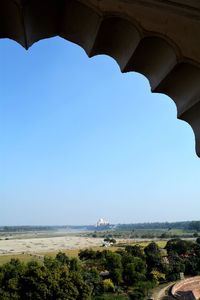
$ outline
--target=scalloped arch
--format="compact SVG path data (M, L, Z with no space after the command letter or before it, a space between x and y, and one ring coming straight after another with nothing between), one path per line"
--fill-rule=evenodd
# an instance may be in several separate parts
M154 31L144 27L136 18L131 18L126 14L110 10L100 9L98 5L94 6L83 0L63 0L59 1L51 0L1 0L0 7L0 37L13 39L27 49L34 43L42 39L55 36L59 36L77 44L83 48L89 57L100 54L106 54L114 58L118 64L122 72L136 71L146 76L150 83L152 91L162 93L171 97L177 106L178 118L184 120L190 124L195 134L197 155L200 156L200 69L198 61L193 63L184 57L182 50L176 42L167 35L159 31Z

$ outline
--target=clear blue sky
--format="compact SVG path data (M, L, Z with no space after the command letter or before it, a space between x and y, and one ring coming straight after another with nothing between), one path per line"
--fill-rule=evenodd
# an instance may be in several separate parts
M194 135L188 124L176 119L176 108L172 100L164 95L152 94L147 79L138 73L121 74L118 66L112 58L103 55L89 59L81 48L60 38L54 38L37 42L27 52L15 42L1 39L0 47L0 225L45 224L94 224L99 217L103 217L114 223L118 223L191 220L200 218L200 159L196 156L194 148Z

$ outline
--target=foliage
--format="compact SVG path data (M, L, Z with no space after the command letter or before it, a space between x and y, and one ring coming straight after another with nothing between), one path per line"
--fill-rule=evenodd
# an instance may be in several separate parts
M175 252L179 255L183 255L187 253L191 248L193 245L194 244L190 241L188 241L180 239L172 239L168 241L165 248L169 254L171 252Z
M186 230L190 229L191 230L195 230L200 231L200 221L185 221L181 222L170 222L172 223L167 222L161 223L163 222L146 223L130 224L119 224L117 227L118 230L129 230L144 229L148 230L151 229L155 230L156 229L182 229Z
M104 293L104 294L97 296L96 296L93 298L91 299L96 300L128 300L128 297L124 294L118 295L120 294L112 293Z
M60 261L61 254L56 259L46 258L43 264L33 261L26 264L21 263L19 260L12 260L0 268L0 299L19 299L50 300L56 299L69 300L78 299L83 300L88 298L91 292L91 290L83 279L81 273L70 269L69 259L63 255L64 263Z
M161 272L162 272L164 268L162 260L161 252L158 246L155 242L152 242L144 248L144 251L146 255L146 260L148 268L147 268L149 275L152 271L153 270L157 270Z
M166 280L166 276L165 274L160 272L156 270L152 270L151 272L152 278L153 281L157 284L164 282Z
M143 300L145 296L144 292L142 290L138 289L134 289L130 294L129 292L129 299L132 300Z
M114 285L111 279L104 279L102 283L104 292L113 292L114 290Z
M200 242L198 237L195 242L187 241L176 239L169 240L166 245L166 250L162 251L156 243L152 242L147 245L143 248L138 245L130 245L115 252L109 250L97 251L90 249L81 250L79 253L79 258L70 258L64 253L60 252L54 257L45 257L43 261L32 261L24 263L17 259L13 259L0 267L0 300L7 300L11 299L16 300L77 300L104 299L135 299L139 300L145 298L153 287L165 281L172 281L180 279L180 273L183 272L187 275L192 276L200 274Z
M128 254L129 252L132 256L141 257L139 258L144 258L144 253L142 247L139 245L135 245L131 246L129 245L125 247L125 250Z
M200 244L200 238L199 236L196 240L196 243Z
M200 231L200 221L192 221L191 223L190 221L189 228L191 230Z

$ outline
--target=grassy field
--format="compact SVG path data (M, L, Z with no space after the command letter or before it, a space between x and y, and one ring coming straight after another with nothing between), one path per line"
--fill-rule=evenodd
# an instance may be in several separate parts
M1 255L0 258L0 265L1 265L8 262L12 259L18 259L23 262L27 262L33 260L41 261L44 258L40 258L40 256L39 255L27 254L20 254L16 255L14 254L12 255Z
M0 256L0 265L1 265L10 261L12 258L17 259L18 259L23 262L28 262L32 260L41 261L43 261L44 256L55 257L58 252L59 251L54 251L56 252L43 252L36 254L30 254L26 253L22 254L1 255ZM63 252L70 257L78 257L78 252L79 254L80 249L70 249L66 250L61 252ZM92 250L97 251L102 251L106 249L102 247L101 247L91 247ZM116 247L110 247L109 250L113 251L113 252L120 248Z
M156 243L160 248L164 248L165 247L167 242L163 240L160 240L156 241ZM143 242L144 241L137 243L130 244L133 245L137 245L135 244L142 246L140 247L145 247L151 242L149 241L145 241Z
M134 246L137 245L141 246L142 248L146 247L149 243L153 241L154 240L150 241L145 240L143 241L138 242L138 241L127 244L125 243L120 243L116 245L119 247L124 247L128 245ZM159 240L154 242L156 242L156 243L159 247L160 248L162 249L165 248L167 242L164 240Z

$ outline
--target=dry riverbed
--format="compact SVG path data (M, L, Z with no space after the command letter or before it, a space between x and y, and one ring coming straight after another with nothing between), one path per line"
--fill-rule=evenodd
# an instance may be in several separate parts
M0 240L0 255L12 254L31 253L49 252L53 252L61 250L74 249L78 249L101 246L103 243L103 238L93 238L73 236L64 236L62 237L51 237L43 238L9 239L11 240L3 239Z

